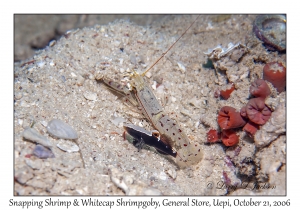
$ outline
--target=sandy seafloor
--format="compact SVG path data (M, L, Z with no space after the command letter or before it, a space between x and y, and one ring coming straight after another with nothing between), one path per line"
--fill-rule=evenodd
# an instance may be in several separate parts
M146 80L163 106L167 114L175 113L178 121L191 142L200 144L204 154L203 160L197 164L185 169L179 169L171 158L149 150L140 151L122 137L123 129L119 119L141 125L150 131L154 128L134 107L130 107L94 79L100 75L119 81L132 69L143 71L153 63L183 32L196 16L191 15L165 17L147 26L140 26L128 21L120 20L104 25L72 30L58 40L55 44L37 52L32 58L14 64L14 129L15 145L14 150L15 178L14 191L15 195L286 195L286 187L285 92L278 94L273 89L270 101L274 111L268 123L262 127L254 138L248 137L241 129L237 129L240 139L238 146L229 148L220 143L206 144L206 133L211 129L218 129L217 116L219 109L226 105L239 109L247 103L250 97L249 91L250 83L262 75L262 69L265 63L273 61L286 62L286 55L266 50L260 41L253 35L252 28L256 15L237 15L225 16L201 15L193 26L162 60L147 75ZM81 151L71 153L65 152L56 147L57 143L65 140L54 138L47 132L46 125L51 119L59 119L67 123L75 129L80 137L76 141ZM23 129L33 124L34 129L51 141L55 158L41 159L31 155L36 143L25 140L22 136ZM204 52L219 45L225 47L231 42L235 44L239 42L248 47L246 52L236 61L231 53L214 63L215 68L206 64L208 59ZM215 92L225 87L232 81L236 89L227 101L215 96Z

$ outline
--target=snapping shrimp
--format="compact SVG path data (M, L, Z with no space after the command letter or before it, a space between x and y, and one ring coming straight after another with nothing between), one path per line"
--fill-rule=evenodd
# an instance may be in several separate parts
M165 55L179 40L189 29L196 21L198 16L193 22L175 42L145 71L141 74L133 71L130 75L129 89L127 86L121 85L105 77L95 78L101 81L107 86L111 89L126 97L126 100L130 102L133 105L139 107L139 108L147 119L151 122L153 126L159 133L160 138L156 138L157 140L162 142L166 147L170 147L174 152L172 156L176 158L176 162L178 166L182 168L198 163L202 159L203 155L202 149L200 149L200 145L196 143L191 144L187 136L184 132L179 126L178 122L174 119L170 118L165 112L145 80L144 79L145 74L155 66ZM134 127L136 133L141 132L141 129ZM132 130L132 125L128 127ZM153 144L155 148L155 144L153 143Z

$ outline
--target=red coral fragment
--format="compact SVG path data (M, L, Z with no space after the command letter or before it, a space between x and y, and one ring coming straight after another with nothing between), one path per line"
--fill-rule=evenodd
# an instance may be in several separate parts
M220 140L220 136L217 130L211 129L207 134L207 141L211 143L214 143L219 141Z
M241 117L240 112L239 112L234 108L229 106L225 106L220 109L218 117L218 123L222 130L223 129L228 129L241 127L245 125L246 123L246 121Z
M286 68L281 64L283 63L274 62L270 62L265 65L263 69L263 78L271 83L276 88L279 93L285 91L286 83Z
M227 100L230 96L233 91L234 91L235 87L233 83L231 83L231 86L225 90L221 90L220 92L220 96L221 95L223 99Z
M258 79L256 80L251 84L250 88L250 92L253 96L258 97L266 98L271 92L269 87L266 82L262 79Z
M233 146L238 144L239 142L239 138L236 133L235 131L231 130L223 130L222 133L222 141L225 146Z
M29 158L33 155L31 154L27 154L26 153L25 158Z
M253 98L251 99L250 99L246 106L246 112L249 119L251 121L256 124L261 125L265 124L269 119L272 113L270 109L265 105L264 100L263 98Z
M259 125L256 124L250 121L243 127L243 130L251 137L253 137L259 128Z

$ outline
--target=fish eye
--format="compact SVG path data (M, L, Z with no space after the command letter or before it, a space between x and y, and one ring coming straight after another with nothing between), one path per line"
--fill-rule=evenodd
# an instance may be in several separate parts
M152 132L152 136L157 137L155 138L160 138L160 133L158 131L154 130Z

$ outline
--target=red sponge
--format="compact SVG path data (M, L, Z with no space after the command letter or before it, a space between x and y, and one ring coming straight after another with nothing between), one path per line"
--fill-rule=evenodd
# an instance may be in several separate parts
M223 129L228 129L241 127L245 125L246 123L246 121L241 117L240 112L235 109L235 108L229 106L225 106L220 109L218 117L218 123L222 130Z
M271 115L271 110L265 105L264 100L263 98L253 98L251 99L250 99L246 106L246 112L249 119L251 121L259 125L262 125L266 123L269 119Z
M271 92L269 87L266 82L262 79L258 79L256 80L251 84L250 88L250 92L253 96L258 97L266 98Z
M236 133L235 131L231 130L223 130L222 135L222 141L225 146L233 146L238 144L239 142L239 138Z
M265 65L263 69L263 77L265 80L270 82L276 88L279 93L285 91L286 83L286 69L281 63L275 62L270 62Z
M218 142L220 140L220 136L217 130L211 129L207 134L207 141L211 143Z

